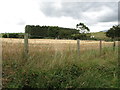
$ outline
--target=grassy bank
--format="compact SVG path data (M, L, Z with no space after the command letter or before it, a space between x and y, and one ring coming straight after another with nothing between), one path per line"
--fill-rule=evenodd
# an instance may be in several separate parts
M100 40L98 39L106 40L110 41L112 39L106 36L106 32L95 32L90 34L93 36L95 37L93 38Z
M113 48L103 48L101 56L99 50L89 50L81 51L80 56L80 58L77 54L77 50L72 50L69 48L68 50L58 51L49 48L40 52L37 47L36 48L31 48L30 51L28 60L24 59L23 49L23 45L17 44L16 46L14 45L8 45L9 47L8 46L3 44L3 87L6 88L55 88L104 88L117 88L118 86L117 79L118 81L117 74L117 60L118 56L116 47L116 51L113 51ZM10 48L14 48L10 50L9 51Z

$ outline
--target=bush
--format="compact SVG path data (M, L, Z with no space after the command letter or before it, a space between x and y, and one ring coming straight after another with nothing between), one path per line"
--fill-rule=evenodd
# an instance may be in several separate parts
M24 34L22 33L3 33L2 36L4 38L24 38Z
M4 38L7 38L8 37L7 34L2 34L3 39Z
M75 34L71 35L72 38L76 40L77 39L85 40L84 39L86 40L88 37L87 38L86 34Z
M9 38L18 38L19 36L19 34L11 33L9 34Z

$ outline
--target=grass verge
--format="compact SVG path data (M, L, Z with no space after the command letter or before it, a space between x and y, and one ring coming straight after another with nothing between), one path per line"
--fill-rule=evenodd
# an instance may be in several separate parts
M102 51L102 55L100 55L99 50L92 50L82 51L79 58L77 52L73 50L73 51L69 49L68 51L46 51L42 52L42 53L38 51L34 52L30 52L28 60L24 60L22 48L17 54L16 52L8 53L8 51L4 51L3 58L3 88L116 88L118 87L117 76L117 68L118 70L117 64L117 60L118 56L117 51L113 51L113 49L111 48L104 48Z

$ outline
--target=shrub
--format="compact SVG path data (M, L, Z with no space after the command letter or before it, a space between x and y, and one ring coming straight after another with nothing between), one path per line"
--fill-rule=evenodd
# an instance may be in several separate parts
M9 34L9 38L18 38L19 36L19 34L11 33Z
M4 38L7 38L8 37L7 34L2 34L3 39Z

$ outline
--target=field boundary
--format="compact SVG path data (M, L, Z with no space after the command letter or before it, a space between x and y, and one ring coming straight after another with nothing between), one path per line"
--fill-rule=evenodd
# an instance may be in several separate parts
M25 33L24 36L24 52L25 58L28 58L29 52L29 42L28 41L29 37L28 33ZM78 57L80 57L80 53L81 43L80 45L81 40L79 39L76 40L77 44L77 49ZM103 49L102 42L105 40L99 40L99 47L100 55L102 55L102 47ZM113 49L115 52L116 42L116 41L113 41ZM91 40L91 42L92 42L92 41ZM89 41L89 43L90 43L90 42Z

